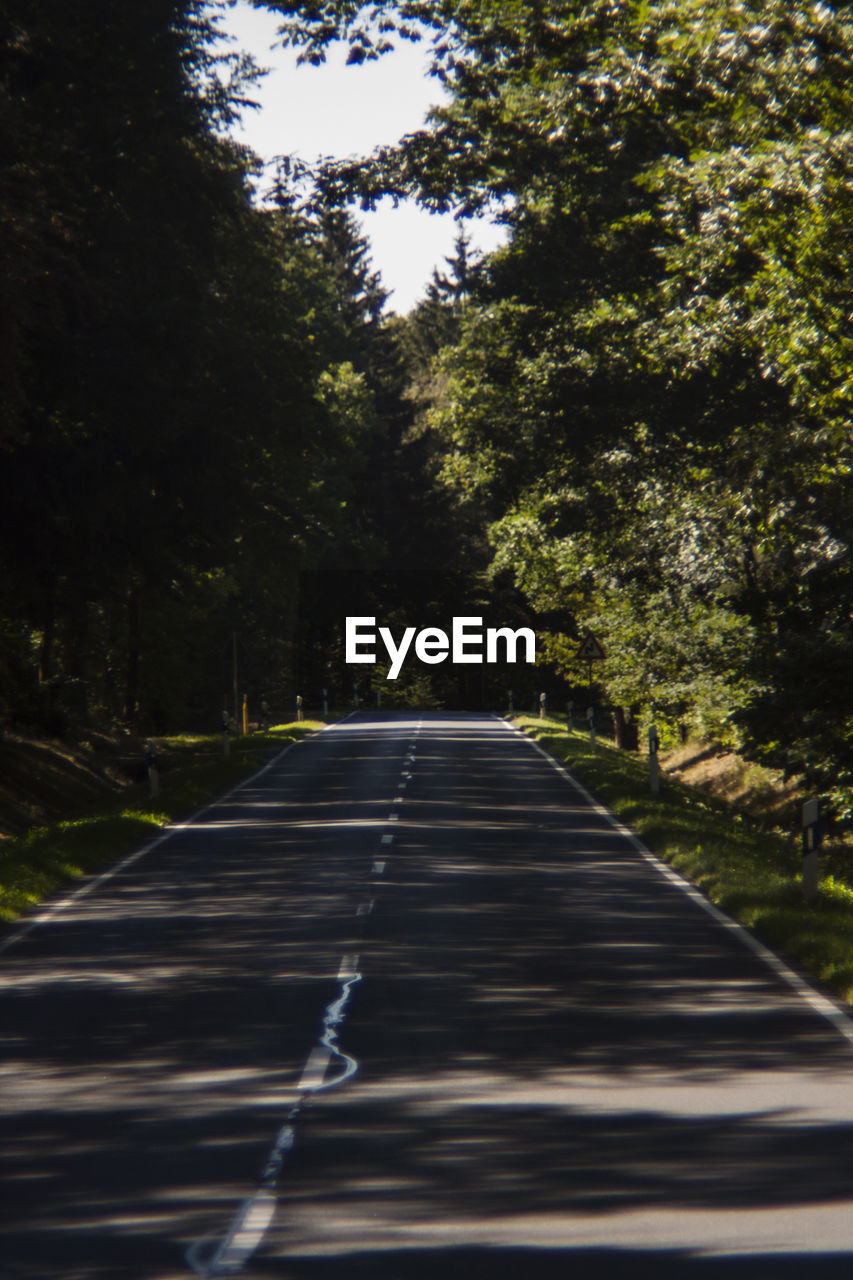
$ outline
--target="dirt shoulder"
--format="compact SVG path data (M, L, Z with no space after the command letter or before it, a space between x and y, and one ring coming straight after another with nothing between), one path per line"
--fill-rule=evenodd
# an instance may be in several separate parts
M0 732L0 838L15 837L31 827L75 815L99 800L120 793L141 776L144 768L144 744L127 736L93 734L83 743L73 745L57 739L40 737L21 729L4 727Z
M724 801L765 825L789 829L798 827L799 807L803 796L801 780L794 778L786 780L782 774L745 760L736 753L711 743L689 743L661 757L662 768L670 777Z

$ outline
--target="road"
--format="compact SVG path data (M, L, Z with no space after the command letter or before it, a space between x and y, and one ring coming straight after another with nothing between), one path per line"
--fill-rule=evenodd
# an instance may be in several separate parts
M194 1275L319 1280L509 1280L518 1276L754 1280L848 1276L853 1260L853 1029L843 1014L750 949L741 932L710 914L529 743L494 716L359 714L294 747L257 776L133 860L44 912L26 932L7 935L0 957L2 1252L3 1280L183 1280Z

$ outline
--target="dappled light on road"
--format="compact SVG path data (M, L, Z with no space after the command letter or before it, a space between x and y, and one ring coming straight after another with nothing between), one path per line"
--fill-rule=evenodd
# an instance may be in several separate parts
M186 1277L186 1255L203 1265L239 1221L231 1258L242 1274L311 1280L515 1277L534 1265L538 1275L786 1278L805 1264L815 1277L846 1274L853 1254L853 1056L844 1040L754 956L649 865L522 741L491 718L353 719L292 751L286 760L8 950L0 967L5 1244L13 1278ZM288 1142L274 1194L260 1176L283 1133Z

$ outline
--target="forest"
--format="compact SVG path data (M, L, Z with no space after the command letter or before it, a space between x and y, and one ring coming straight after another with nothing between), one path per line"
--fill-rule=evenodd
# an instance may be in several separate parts
M383 693L384 704L504 710L511 686L519 706L547 691L552 708L588 694L579 643L592 630L608 654L595 670L597 700L646 728L653 713L666 740L689 734L728 743L817 787L842 822L853 818L853 505L850 501L853 296L851 292L853 17L849 6L786 0L413 0L287 4L255 0L280 18L281 39L313 62L344 40L352 62L391 56L400 40L424 41L448 98L424 129L360 159L306 169L283 158L273 190L259 197L259 162L228 130L251 102L256 68L220 34L225 1L3 0L0 69L0 720L72 736L94 722L148 731L216 727L237 693L289 715L297 692L316 708L323 688L339 707ZM463 215L488 209L507 224L507 245L483 260L472 255L464 237L410 314L393 315L351 210L391 195ZM343 662L346 615L379 615L395 632L477 614L487 626L536 629L538 667L409 667L392 686L379 665L354 671Z

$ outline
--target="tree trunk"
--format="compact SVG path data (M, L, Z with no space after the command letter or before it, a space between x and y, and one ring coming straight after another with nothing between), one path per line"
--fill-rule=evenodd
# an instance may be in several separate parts
M124 719L130 730L136 730L138 715L140 653L140 584L134 579L129 589L127 599L127 655L125 679Z
M639 746L638 730L636 719L631 710L626 711L621 706L615 708L613 712L614 735L616 746L626 750L638 750Z
M89 606L87 601L81 599L71 610L67 625L67 644L62 703L64 712L69 716L68 729L73 734L88 726L90 710L89 703L89 680L90 658L89 651L90 629Z
M51 604L43 625L38 657L38 703L40 719L45 726L49 725L54 712L55 690L53 683L53 662L56 631L55 609Z

